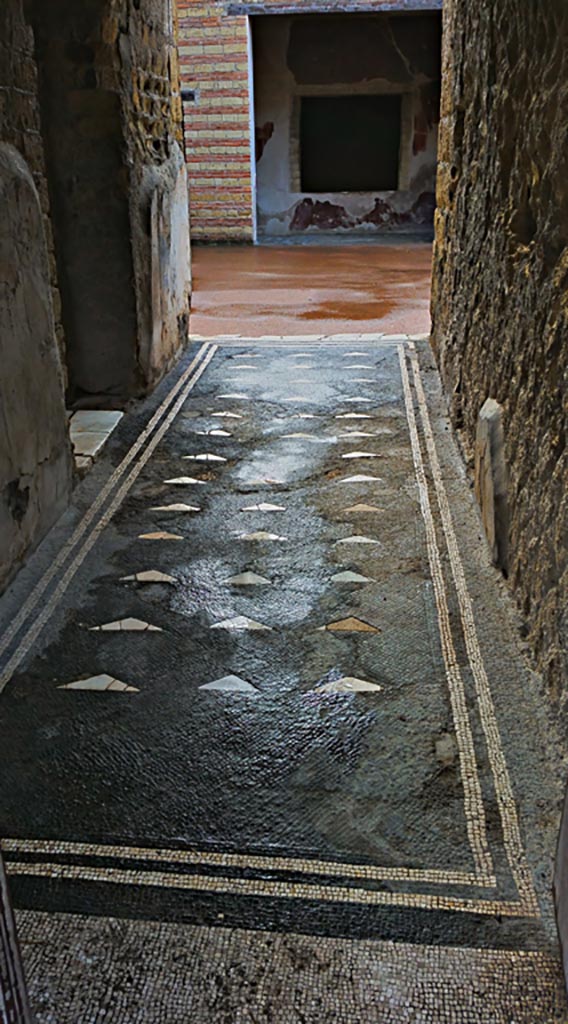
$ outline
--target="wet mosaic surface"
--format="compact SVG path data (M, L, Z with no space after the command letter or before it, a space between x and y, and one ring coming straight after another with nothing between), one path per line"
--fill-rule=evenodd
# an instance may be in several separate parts
M548 742L546 713L515 636L509 608L479 542L478 520L437 403L436 384L424 352L422 371L413 342L370 345L206 345L163 387L148 410L121 424L104 461L78 491L77 504L0 607L9 628L2 650L0 829L40 1022L93 1021L98 988L85 964L96 961L109 989L109 1021L262 1021L561 1021L559 970L549 891L556 822L553 750ZM198 949L195 964L183 953L177 1004L172 942ZM154 986L156 1011L123 1010L137 1005L144 974ZM128 996L119 978L138 948L148 965L133 972ZM70 963L49 959L62 943ZM281 1016L268 1015L281 992ZM63 1003L53 1017L58 983Z

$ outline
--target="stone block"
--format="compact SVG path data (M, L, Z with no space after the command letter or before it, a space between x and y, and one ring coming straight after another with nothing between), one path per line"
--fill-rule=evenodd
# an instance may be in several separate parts
M475 492L481 511L484 528L491 551L494 563L507 575L509 567L509 524L508 477L505 456L503 418L503 407L492 398L488 398L480 410L477 427L475 447Z
M11 146L0 144L0 265L5 271L0 282L0 404L3 420L3 434L0 446L0 587L10 579L28 552L43 536L66 506L71 492L71 458L63 396L63 382L54 326L48 258L40 202L29 168L19 153Z

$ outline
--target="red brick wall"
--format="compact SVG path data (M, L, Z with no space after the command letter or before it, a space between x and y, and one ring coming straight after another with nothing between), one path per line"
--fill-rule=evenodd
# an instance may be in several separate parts
M250 122L247 18L224 15L224 4L210 0L178 0L181 88L195 90L198 95L197 102L184 103L187 156L190 188L192 240L253 240L253 196L251 172Z

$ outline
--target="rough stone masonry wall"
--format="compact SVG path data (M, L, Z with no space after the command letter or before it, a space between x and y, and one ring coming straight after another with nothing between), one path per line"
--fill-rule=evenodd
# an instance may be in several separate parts
M439 169L432 307L434 344L451 404L454 425L461 430L466 450L471 456L480 409L489 396L503 405L510 523L510 581L519 602L530 640L554 698L568 706L568 469L566 452L568 347L568 10L565 0L498 0L445 0L442 115L439 143Z
M70 0L33 0L34 24L41 75L40 91L67 342L71 400L78 404L116 404L151 388L170 364L186 335L189 298L189 242L185 167L180 139L180 114L172 0Z
M22 0L4 0L0 9L0 591L65 507L71 491L71 458L63 394L63 378L53 312L53 245L48 218L49 210L42 143L40 135L36 69L33 54L33 36L24 16Z
M55 256L50 206L46 174L44 149L40 129L37 72L34 56L34 43L32 29L25 19L23 3L14 3L6 1L0 6L0 110L1 138L15 146L24 157L31 171L40 198L44 219L44 228L48 250L56 333L61 356L64 361L64 336L61 315L61 305Z

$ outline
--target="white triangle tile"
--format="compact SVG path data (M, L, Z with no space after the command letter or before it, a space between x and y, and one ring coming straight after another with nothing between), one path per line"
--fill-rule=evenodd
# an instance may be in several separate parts
M230 437L233 435L231 433L222 429L218 428L207 430L196 430L195 433L202 436L223 437Z
M225 581L235 586L240 586L271 585L271 581L251 571L247 571L240 574L229 578Z
M90 631L101 631L110 632L125 631L142 632L163 632L161 628L150 624L142 620L132 617L113 621L98 626L90 627Z
M151 507L149 511L164 512L170 512L183 513L198 512L202 511L199 507L193 506L183 503L171 503L173 504Z
M177 580L173 577L158 570L147 570L120 578L121 581L135 581L141 583L153 583L176 584Z
M355 535L341 539L335 542L338 545L347 544L370 545L380 546L380 542L378 540L361 535Z
M347 477L337 481L339 483L352 483L375 482L383 482L381 478L370 475L359 474L349 477Z
M140 692L138 688L129 685L107 674L100 674L100 675L84 678L65 684L59 686L58 689L109 692L107 691L136 693Z
M346 694L362 692L378 692L382 690L381 686L356 677L342 677L339 679L328 683L322 686L316 687L314 692L318 693L339 694Z
M183 536L170 533L166 531L159 531L150 533L138 535L138 539L151 540L151 541L158 540L173 540L180 541L184 539Z
M359 503L341 510L346 514L353 513L357 514L372 513L380 513L385 510L380 508L379 507L363 503Z
M272 512L279 511L286 511L285 507L265 502L248 506L247 506L242 509L243 512L250 511Z
M228 411L223 411L221 412L213 412L211 416L219 418L242 419L245 418L240 414L234 412Z
M379 629L370 623L355 616L351 615L344 619L329 623L321 627L316 631L343 632L353 632L375 634L380 633Z
M181 457L185 460L205 462L219 462L223 463L227 462L227 459L218 455L209 453L202 453L197 455L188 455Z
M289 538L264 531L256 531L251 533L239 535L239 539L249 541L285 541Z
M221 629L238 632L245 631L272 631L271 627L265 625L250 618L241 615L233 618L224 620L214 624L209 628L214 629Z
M340 456L344 459L370 459L381 458L382 456L376 453L367 452L361 451L355 451L351 452L345 453Z
M361 413L343 413L335 416L336 419L349 419L353 420L366 419L370 419L374 418L370 415Z
M358 573L350 571L343 571L343 572L336 574L331 577L332 582L339 583L360 583L375 582L374 580Z
M336 437L329 437L319 438L307 433L299 433L294 433L282 435L282 439L299 439L308 441L309 443L318 444L336 443Z
M165 480L163 484L172 485L205 485L206 481L200 480L192 477L182 476L183 477L172 478Z
M244 394L236 393L228 393L226 394L222 394L217 396L217 400L224 400L228 399L233 400L250 400L248 395Z
M248 480L243 482L248 487L257 489L259 487L279 485L282 485L285 481L272 478L255 478L257 479Z
M235 675L228 675L209 683L201 685L198 689L206 691L230 692L249 693L258 693L259 691L247 681Z
M351 431L347 432L341 433L337 436L341 439L372 437L376 435L372 432L358 431Z

